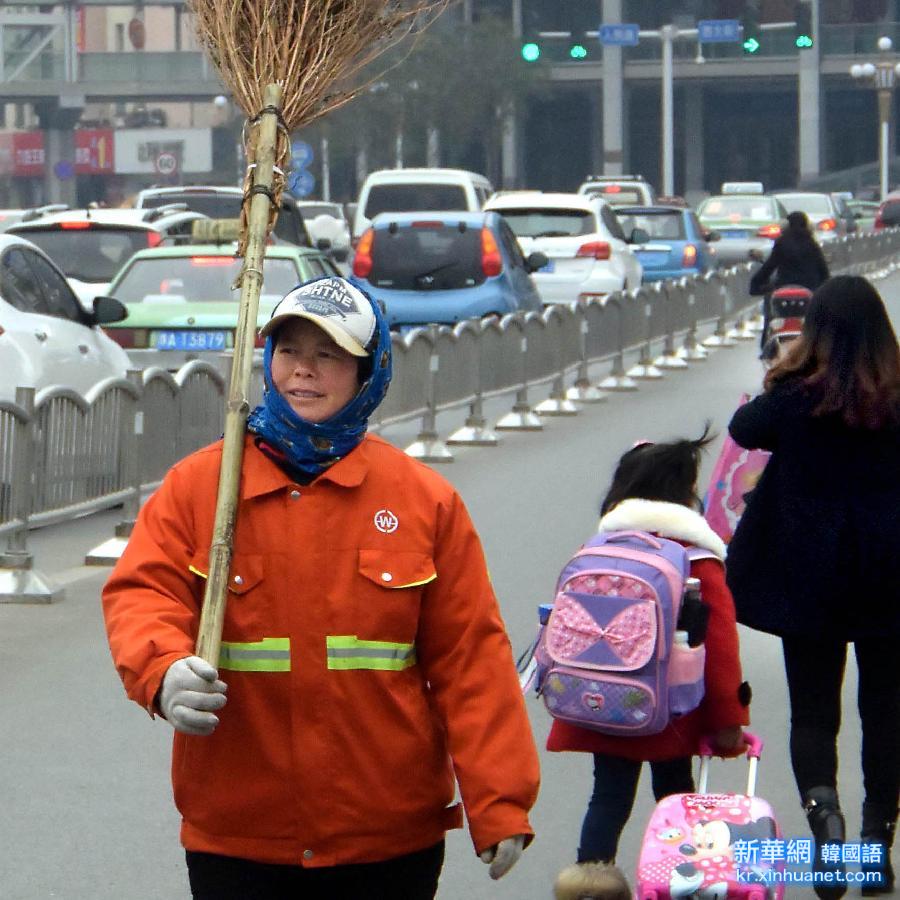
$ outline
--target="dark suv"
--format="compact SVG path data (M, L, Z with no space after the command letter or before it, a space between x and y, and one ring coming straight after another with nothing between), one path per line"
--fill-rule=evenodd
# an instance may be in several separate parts
M873 226L874 230L900 226L900 192L894 192L887 195L877 211Z

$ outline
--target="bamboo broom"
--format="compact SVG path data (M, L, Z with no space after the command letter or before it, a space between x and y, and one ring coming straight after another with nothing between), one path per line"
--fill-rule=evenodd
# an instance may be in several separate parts
M275 222L285 179L291 132L344 105L383 73L371 73L370 65L389 47L427 27L452 0L189 0L199 38L237 103L248 117L243 134L247 160L238 251L245 260L235 285L240 287L240 303L225 420L224 439L209 566L195 653L214 666L218 665L235 529L246 423L250 408L248 399L266 240Z

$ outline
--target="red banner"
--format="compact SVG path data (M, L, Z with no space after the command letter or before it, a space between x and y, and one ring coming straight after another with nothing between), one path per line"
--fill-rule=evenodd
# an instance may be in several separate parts
M75 138L75 174L104 174L114 172L114 137L112 129L79 129L74 132Z
M29 176L43 176L45 167L45 154L43 138L43 132L39 131L32 132L14 132L0 133L0 175Z

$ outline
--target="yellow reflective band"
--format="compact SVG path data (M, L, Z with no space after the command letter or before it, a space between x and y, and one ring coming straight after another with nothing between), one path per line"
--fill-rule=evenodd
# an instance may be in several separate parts
M207 579L207 574L201 571L192 565L189 567L189 571L195 574L204 579Z
M393 642L360 640L354 635L326 636L328 668L334 670L366 670L400 671L416 664L415 644Z
M429 583L437 578L437 573L432 574L423 580L402 584L389 584L383 585L391 589L395 589L406 588L425 585Z
M265 638L261 641L247 643L223 641L220 649L219 668L233 671L256 672L290 672L290 638Z

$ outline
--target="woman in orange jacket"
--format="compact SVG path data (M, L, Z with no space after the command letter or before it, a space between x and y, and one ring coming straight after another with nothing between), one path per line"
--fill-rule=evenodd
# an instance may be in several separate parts
M496 879L510 869L533 834L527 818L539 785L537 757L510 649L477 536L460 497L440 475L366 431L367 419L383 398L391 375L390 332L376 303L347 280L328 276L301 285L282 299L265 328L265 399L248 420L221 655L217 669L193 655L208 562L222 445L219 441L176 464L142 510L125 552L104 589L103 604L112 655L129 697L174 725L173 784L193 896L205 900L298 897L432 898L437 890L446 830L462 825L454 795L457 783L475 848Z

